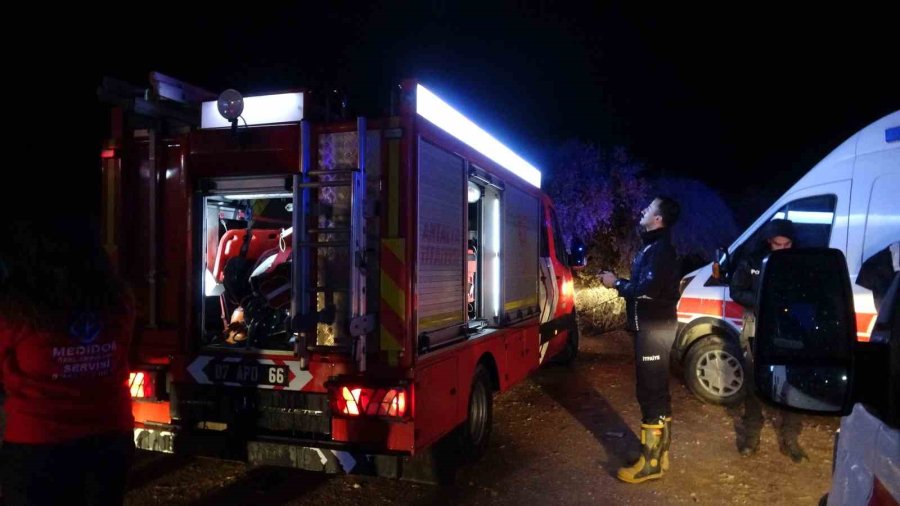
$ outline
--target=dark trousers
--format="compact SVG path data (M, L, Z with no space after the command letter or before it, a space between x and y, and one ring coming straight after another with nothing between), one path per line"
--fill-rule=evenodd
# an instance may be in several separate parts
M4 505L122 505L124 497L127 474L135 451L132 433L91 436L68 442L55 444L21 444L4 442L1 450L3 466L2 475L2 492Z
M745 383L744 410L742 415L743 433L744 442L738 446L748 446L755 449L759 443L761 431L765 421L762 403L756 392L754 365L751 347L751 340L755 334L756 326L756 319L752 312L746 310L743 316L743 325L740 341L743 353L743 364ZM790 449L798 445L798 439L802 429L802 419L799 414L775 407L776 414L775 427L778 437L779 446L783 452L789 453Z
M640 321L638 330L634 334L637 399L641 408L643 421L648 421L671 415L671 405L669 389L669 356L675 336L677 321L673 320L660 320Z
M744 410L742 416L744 445L756 448L759 443L760 435L764 421L761 402L756 393L754 366L750 341L755 334L756 318L750 310L744 310L742 325L742 331L740 337L740 343L743 356L743 367L745 382Z

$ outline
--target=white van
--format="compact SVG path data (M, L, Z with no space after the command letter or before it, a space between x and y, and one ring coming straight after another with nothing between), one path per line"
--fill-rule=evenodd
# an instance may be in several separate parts
M859 131L835 149L815 166L758 218L727 250L721 261L721 278L713 277L714 264L707 265L685 276L681 282L681 296L678 306L678 333L673 348L673 359L681 364L686 383L695 395L708 402L723 404L738 400L743 393L744 373L740 360L739 339L743 307L731 300L726 279L728 273L742 256L759 244L758 230L771 219L786 218L794 222L797 236L793 247L829 247L841 250L846 256L850 278L854 282L864 260L900 239L900 111L895 111ZM868 341L876 314L872 292L853 283L853 288L859 341Z

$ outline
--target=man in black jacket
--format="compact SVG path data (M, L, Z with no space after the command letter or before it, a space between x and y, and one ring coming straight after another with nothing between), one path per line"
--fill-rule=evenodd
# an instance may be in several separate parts
M615 288L626 301L627 328L634 334L637 396L642 411L641 438L641 456L632 465L619 469L617 475L620 480L630 483L637 483L661 477L669 466L668 452L671 439L671 405L668 386L669 368L669 355L675 335L677 322L676 310L679 278L676 254L671 241L670 228L676 223L680 210L678 203L669 197L656 197L643 211L640 222L643 246L633 260L630 279L617 278L612 272L601 273L601 281L607 288Z
M742 346L746 344L748 337L753 337L755 330L755 319L756 299L760 270L764 259L771 251L792 248L795 235L793 224L790 220L780 219L775 219L767 223L761 231L765 242L761 247L747 255L739 263L732 277L730 285L730 295L733 300L744 307L744 324L741 336Z
M900 272L900 240L892 243L869 258L862 265L855 283L872 291L875 303L876 311L880 311L881 303L886 294L896 272Z
M754 379L750 340L755 336L758 283L763 260L772 251L791 248L796 234L791 220L775 219L767 223L761 231L764 242L757 250L752 252L740 261L732 277L730 285L730 297L744 307L743 320L740 342L744 355L744 362L743 366L746 382L742 422L743 434L739 436L738 449L743 456L754 455L758 449L763 421L762 406L754 391ZM799 445L798 438L802 428L800 416L792 412L779 410L776 425L780 451L791 458L796 463L809 458Z

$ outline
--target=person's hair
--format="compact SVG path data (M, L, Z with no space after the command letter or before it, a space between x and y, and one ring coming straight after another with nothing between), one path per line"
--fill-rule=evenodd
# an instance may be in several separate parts
M60 329L68 327L75 314L82 312L107 314L131 303L131 294L122 280L116 275L102 246L95 228L83 220L61 218L14 219L0 226L0 265L0 315L9 322L24 323L40 329Z
M795 238L796 232L792 221L785 219L772 219L764 226L763 231L764 239L768 240L780 236L785 237L793 241Z
M658 196L654 199L658 200L658 206L659 214L662 218L664 226L669 227L674 226L677 222L680 215L680 206L677 201L667 196Z

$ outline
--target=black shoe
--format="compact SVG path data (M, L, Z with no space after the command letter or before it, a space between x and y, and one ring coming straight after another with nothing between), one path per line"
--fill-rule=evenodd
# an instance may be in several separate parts
M747 437L739 443L738 450L741 455L745 457L753 456L757 453L759 445L759 437Z
M791 441L779 440L779 449L781 453L789 457L795 463L799 463L804 460L809 460L809 458L805 451L802 449L796 441Z

